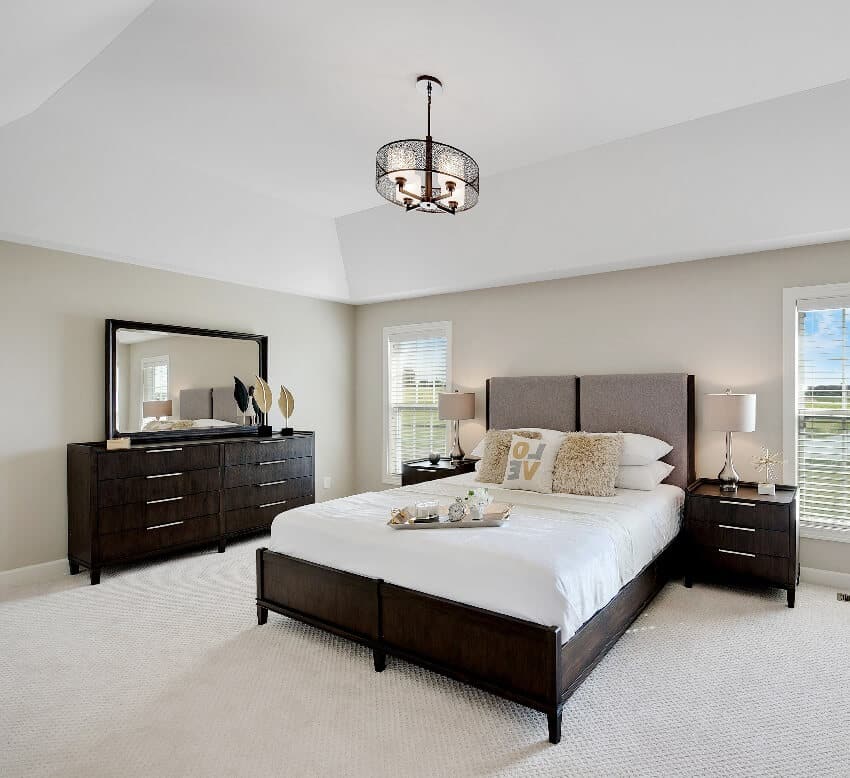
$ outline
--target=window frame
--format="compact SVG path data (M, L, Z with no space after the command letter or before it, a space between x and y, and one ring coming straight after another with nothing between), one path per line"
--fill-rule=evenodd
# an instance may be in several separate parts
M798 465L797 456L798 433L797 408L798 354L798 310L800 302L822 304L828 309L830 300L836 300L836 307L847 307L837 305L838 299L850 297L850 282L827 284L783 289L782 327L783 331L783 384L782 417L783 455L786 461L783 471L783 480L787 483L796 485ZM850 543L850 530L811 525L799 516L800 533L801 537Z
M170 366L170 358L168 354L163 355L146 357L141 357L140 362L140 395L139 418L143 424L145 419L143 407L145 401L145 368L153 365L154 367L165 364L166 370L166 399L170 398L171 375Z
M447 338L446 359L446 392L453 392L452 365L452 348L453 342L451 321L435 321L384 327L382 331L382 424L383 428L382 443L382 480L384 484L397 486L401 484L401 475L389 472L390 452L390 433L389 358L389 338L398 334L412 335L429 333L440 329L444 330ZM451 429L448 423L446 427L447 444L450 448Z

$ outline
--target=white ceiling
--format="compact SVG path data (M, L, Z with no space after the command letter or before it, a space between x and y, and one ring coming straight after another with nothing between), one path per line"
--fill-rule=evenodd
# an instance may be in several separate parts
M127 0L79 0L74 3L17 0L0 5L0 126L0 236L117 259L332 299L351 299L360 263L347 263L334 220L381 204L373 186L374 151L385 141L424 133L424 105L411 84L418 72L431 72L444 79L447 92L434 103L433 136L471 152L483 170L480 210L486 209L489 176L720 112L850 78L850 4L840 0L800 3L795 0L596 2L433 2L427 6L386 2L273 4L260 0L159 0L152 4ZM395 296L396 290L375 288L370 278L370 297ZM451 268L440 287L452 289ZM378 247L384 239L378 231L372 237ZM534 191L515 194L533 201Z

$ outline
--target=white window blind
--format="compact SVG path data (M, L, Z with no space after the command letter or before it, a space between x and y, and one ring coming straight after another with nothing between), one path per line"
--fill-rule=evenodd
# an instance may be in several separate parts
M828 298L821 301L810 300L800 301L797 312L797 474L801 521L810 526L832 529L850 529L850 386L850 299Z
M142 402L161 400L169 400L169 356L142 358L141 363L142 391Z
M448 423L438 418L438 394L450 389L451 322L440 322L384 329L385 443L385 459L384 476L387 481L398 482L403 462L424 457L433 451L443 454L448 452Z

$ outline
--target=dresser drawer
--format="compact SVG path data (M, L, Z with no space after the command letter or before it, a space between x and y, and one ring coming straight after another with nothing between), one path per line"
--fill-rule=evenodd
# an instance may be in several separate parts
M229 534L269 528L276 516L282 512L297 507L314 503L313 494L301 497L287 500L275 501L270 504L264 504L257 507L249 507L225 512L225 531Z
M178 546L216 540L219 536L219 515L207 516L176 521L165 526L156 525L145 529L138 529L101 536L99 541L101 561L108 562L141 555Z
M99 504L101 508L129 503L134 503L218 490L221 484L221 470L217 467L208 469L143 476L124 479L112 479L101 482L98 495Z
M219 492L206 493L154 500L99 509L99 534L106 534L134 529L139 529L219 512Z
M710 499L693 496L688 499L688 520L696 520L741 527L786 532L790 531L790 518L788 506L751 502L733 499Z
M692 549L692 561L697 569L722 572L735 576L761 579L782 586L792 583L794 578L790 571L791 565L788 558L767 556L721 548L710 548L701 546Z
M294 436L289 438L241 442L228 445L225 450L225 465L240 465L313 456L313 436Z
M786 557L790 555L791 535L787 532L773 531L707 521L689 520L686 529L686 535L691 542L699 545L769 556Z
M219 467L219 446L214 444L201 445L167 446L137 450L104 452L100 455L98 463L98 476L100 480L164 474Z
M232 488L224 490L224 509L229 510L247 507L253 507L275 501L311 495L313 491L313 480L311 476L305 476L276 482Z
M224 473L224 488L264 484L305 476L312 476L313 470L313 461L311 456L297 459L292 459L263 463L226 467Z

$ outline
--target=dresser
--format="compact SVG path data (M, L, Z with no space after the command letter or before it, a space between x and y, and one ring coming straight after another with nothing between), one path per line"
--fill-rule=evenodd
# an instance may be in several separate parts
M797 514L796 487L776 485L776 495L760 495L755 484L740 484L736 492L723 492L716 481L701 479L690 487L686 496L685 533L687 551L685 585L690 587L695 576L719 577L763 582L786 590L788 607L794 608L796 586L799 579L799 530Z
M71 574L77 574L81 567L89 569L91 584L99 584L101 568L208 544L217 544L219 552L224 552L228 538L269 529L273 519L282 511L314 502L314 433L298 432L291 436L215 438L172 443L134 444L131 449L108 451L104 443L69 444L67 449L68 489L68 557Z
M402 486L406 486L443 478L464 473L474 472L476 460L462 460L454 462L447 459L441 459L437 464L433 464L427 459L402 463Z

